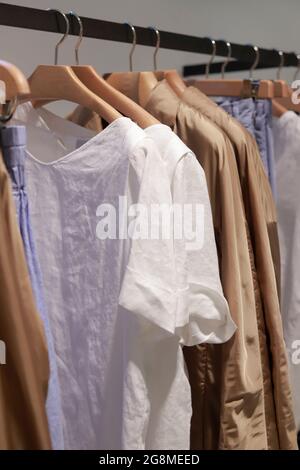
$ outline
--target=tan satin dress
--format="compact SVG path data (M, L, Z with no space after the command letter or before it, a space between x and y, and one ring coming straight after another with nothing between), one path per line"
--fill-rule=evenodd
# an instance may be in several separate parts
M292 408L292 399L288 371L288 367L283 332L279 301L280 271L280 254L277 227L277 215L272 193L255 140L238 122L194 87L188 87L181 99L189 105L195 107L219 126L226 133L233 145L238 166L246 215L250 231L256 269L255 284L255 290L257 298L257 305L262 305L257 310L264 381L264 395L268 444L268 449L297 449L295 423Z

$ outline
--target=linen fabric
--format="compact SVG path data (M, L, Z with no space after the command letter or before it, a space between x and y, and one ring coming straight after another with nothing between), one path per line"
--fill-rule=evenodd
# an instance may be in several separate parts
M222 341L232 336L235 327L229 316L228 307L217 280L212 288L193 291L203 305L203 310L186 316L185 293L189 286L178 288L178 271L183 265L178 264L180 252L174 256L173 241L132 240L130 244L116 240L98 240L97 235L97 208L101 202L116 204L118 197L126 194L130 201L149 206L153 203L171 204L172 196L168 171L153 140L127 118L117 120L78 149L73 131L73 150L65 156L57 157L67 143L71 144L71 135L58 135L62 126L51 126L44 111L43 120L47 122L48 130L31 126L34 120L27 119L28 136L38 132L47 133L52 130L58 154L44 149L42 163L29 150L26 168L33 223L37 238L37 246L46 254L52 251L51 258L41 264L47 288L51 286L50 305L58 358L65 420L64 429L66 448L99 448L188 448L191 411L190 387L185 371L181 343L205 340ZM63 311L58 315L55 294L56 290ZM41 213L44 217L45 232L41 233ZM41 198L41 189L46 187L48 196ZM174 427L174 419L180 419L181 427ZM58 267L51 274L47 269L50 265ZM81 416L79 429L73 425ZM65 129L71 124L62 120ZM68 344L58 344L63 338ZM75 298L71 303L72 293Z

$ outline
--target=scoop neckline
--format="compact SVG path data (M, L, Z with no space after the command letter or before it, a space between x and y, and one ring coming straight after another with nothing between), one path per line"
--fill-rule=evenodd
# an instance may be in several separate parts
M131 119L125 116L120 116L122 117L117 118L112 122L104 129L93 136L89 139L83 144L79 147L57 159L49 162L44 162L39 159L34 155L26 148L26 154L35 162L43 166L54 166L65 161L73 157L93 144L101 142L108 132L117 125L118 127L121 122L134 122ZM24 122L24 126L26 127L26 122Z

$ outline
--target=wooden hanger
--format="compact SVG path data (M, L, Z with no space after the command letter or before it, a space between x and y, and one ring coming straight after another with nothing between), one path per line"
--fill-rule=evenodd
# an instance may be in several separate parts
M277 98L285 98L289 96L288 85L285 80L274 80L274 97Z
M274 90L273 83L269 80L260 80L257 85L250 80L206 80L208 81L200 80L189 80L186 84L195 86L201 91L208 96L219 96L238 97L245 98L250 97L272 99L274 96Z
M70 66L62 65L57 65L58 53L58 48L68 35L69 31L69 22L65 14L59 10L51 10L61 14L66 22L66 32L57 44L55 48L55 65L39 65L28 79L31 91L31 99L36 108L46 103L59 100L67 100L81 105L95 112L109 123L123 116L119 112L84 85L76 75Z
M5 88L4 93L4 100L7 103L3 103L4 113L0 117L0 122L5 123L11 119L16 108L18 103L22 101L27 99L30 95L30 90L29 85L23 73L14 65L8 62L4 61L0 61L0 79L4 84Z
M101 96L109 103L123 114L129 117L141 127L146 128L160 122L134 101L119 91L101 77L92 66L84 66L76 65L71 68L82 83L98 96ZM143 85L146 81L141 81L139 86Z
M131 28L133 36L132 46L129 55L129 64L130 72L115 72L105 75L105 78L110 85L117 90L118 90L137 103L144 107L148 101L152 91L158 83L158 81L153 72L133 72L133 55L136 45L136 32L134 26L130 23L124 23Z
M150 27L148 28L155 31L157 38L154 54L154 71L132 72L132 58L136 43L136 35L135 28L130 24L128 24L132 30L133 36L133 45L129 56L130 62L130 72L114 73L107 75L107 80L111 85L137 102L143 107L145 107L150 97L153 90L162 79L166 79L173 90L177 95L181 96L186 87L184 82L176 70L157 71L157 55L160 45L160 33L156 28Z
M4 61L0 61L0 80L5 83L6 93L6 99L9 101L15 98L19 100L26 98L30 95L30 88L27 80L24 74L14 65L8 62Z
M279 104L288 110L300 113L300 104L294 103L292 100L292 95L294 91L292 88L289 88L289 96L287 97L282 97L276 98L277 103ZM297 95L299 100L299 92Z
M161 81L165 79L169 85L178 97L182 97L183 94L186 89L187 85L179 74L177 70L169 69L171 70L165 70L157 71L153 72L154 76L155 76L157 81Z
M146 128L160 122L135 102L117 90L99 75L93 67L88 65L82 66L79 65L79 49L83 36L83 26L80 17L74 12L70 10L69 14L74 16L78 20L80 31L79 38L75 47L75 57L77 65L72 66L72 70L83 84L96 95L101 97L111 105L125 115L129 117L141 127Z
M269 80L252 81L252 74L259 61L259 50L257 46L253 47L256 54L255 60L249 72L250 76L249 80L224 80L226 66L231 58L231 44L227 41L228 53L226 60L222 66L222 79L218 80L208 79L210 66L216 54L216 44L214 40L212 40L213 51L210 60L206 66L206 80L192 80L187 82L187 83L196 87L201 91L208 96L222 96L243 97L270 98L274 98L274 84Z
M272 102L272 112L273 116L280 117L288 111L283 105L279 103L277 99L273 99Z

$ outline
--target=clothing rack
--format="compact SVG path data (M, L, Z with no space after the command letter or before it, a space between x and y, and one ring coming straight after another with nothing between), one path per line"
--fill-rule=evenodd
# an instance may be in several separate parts
M183 76L188 77L198 75L204 75L206 72L206 62L201 64L193 65L188 65L183 67ZM245 71L249 70L252 64L239 60L232 60L228 62L226 68L226 72ZM223 62L213 62L209 68L209 74L217 74L221 73L222 69ZM285 53L284 57L286 58L288 54L288 56L291 60L291 62L287 63L284 62L284 67L289 66L294 67L298 66L298 59L296 58L296 54L290 53L289 54ZM273 63L268 64L261 62L255 67L255 70L259 69L278 68L279 64L274 65ZM261 50L259 48L259 53Z
M8 4L0 2L0 25L41 31L59 33L63 33L65 30L64 19L56 12L27 7ZM128 25L120 23L84 17L81 17L83 25L83 36L93 38L128 43L132 43L132 32ZM212 47L210 38L205 38L159 30L160 34L160 48L211 55ZM255 53L251 45L242 45L231 42L232 52L231 57L237 60L247 64L247 68L255 61ZM277 67L279 62L279 58L277 50L262 49L258 50L260 55L258 67ZM156 43L156 35L154 31L144 27L135 26L137 38L137 44L154 47ZM284 52L284 66L297 66L298 61L295 54ZM216 52L218 56L227 57L227 47L225 41L216 41L217 48ZM69 16L70 24L70 35L79 35L79 27L78 23L74 17ZM230 70L230 63L227 69Z

